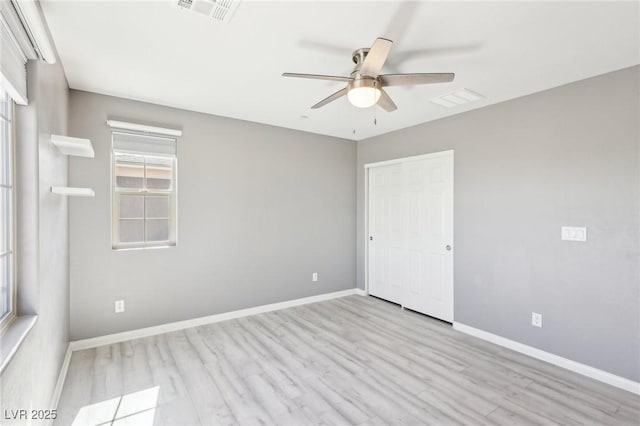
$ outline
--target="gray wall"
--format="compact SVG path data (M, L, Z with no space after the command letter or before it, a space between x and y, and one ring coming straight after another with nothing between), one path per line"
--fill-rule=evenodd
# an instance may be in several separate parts
M16 108L17 208L17 240L21 243L17 245L18 314L38 314L37 322L0 378L1 393L0 397L2 414L7 409L51 408L50 402L69 340L68 200L50 192L50 186L67 186L68 160L50 142L51 134L66 134L68 117L68 86L60 63L52 65L30 61L28 65L28 85L30 105Z
M74 200L70 207L71 339L75 340L351 288L355 286L355 254L356 146L355 142L78 91L70 91L70 134L91 139L96 153L95 159L71 159L70 178L72 186L87 186L95 189L96 197ZM182 127L184 134L178 141L178 243L175 248L120 251L111 250L110 166L111 134L106 122L108 116L134 121ZM126 312L118 314L113 313L116 299L125 299ZM319 272L319 282L311 283L312 272Z
M379 161L451 149L455 149L455 242L455 321L481 329L636 381L640 380L640 242L639 94L640 67L634 67L455 116L358 142L358 205L357 266L358 286L364 289L364 164ZM588 243L560 241L561 225L588 227ZM543 329L533 328L530 324L532 311L543 314Z

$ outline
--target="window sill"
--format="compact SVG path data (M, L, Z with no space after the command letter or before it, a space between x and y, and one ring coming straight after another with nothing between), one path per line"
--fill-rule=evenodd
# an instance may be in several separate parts
M26 315L17 317L9 324L0 337L0 373L1 375L17 352L20 346L27 336L30 331L36 323L38 316L36 315Z
M112 246L112 251L124 251L143 250L166 249L176 248L177 243L166 243L168 244L158 245L138 246L134 245L126 246Z

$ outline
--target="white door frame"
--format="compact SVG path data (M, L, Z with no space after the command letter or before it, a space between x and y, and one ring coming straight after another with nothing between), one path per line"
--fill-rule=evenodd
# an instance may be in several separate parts
M364 222L365 226L364 235L364 268L365 294L369 296L369 205L369 169L376 167L409 162L430 158L434 158L451 155L454 159L453 167L455 172L455 155L454 150L449 150L401 158L365 164L364 169L365 174L364 179ZM455 270L454 268L453 281L453 296L455 302ZM453 199L454 209L454 219L455 217L455 175L454 178L454 195ZM455 246L453 252L452 264L455 268ZM455 236L455 222L454 220L453 233ZM454 314L455 317L455 309Z

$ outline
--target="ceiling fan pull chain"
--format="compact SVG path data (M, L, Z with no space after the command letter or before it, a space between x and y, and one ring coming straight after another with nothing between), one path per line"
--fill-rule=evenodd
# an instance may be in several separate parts
M377 126L377 105L374 105L374 121L373 119L374 126Z
M352 132L355 136L356 132L356 108L352 108L352 116L353 130Z

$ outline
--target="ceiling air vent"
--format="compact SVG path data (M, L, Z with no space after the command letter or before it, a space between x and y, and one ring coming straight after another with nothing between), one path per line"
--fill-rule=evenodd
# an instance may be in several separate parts
M430 102L446 108L451 108L473 102L477 101L484 98L484 96L470 90L463 88L453 92L431 99L430 98Z
M241 0L178 0L177 4L180 8L192 11L209 17L220 22L229 22L235 11L240 1Z

